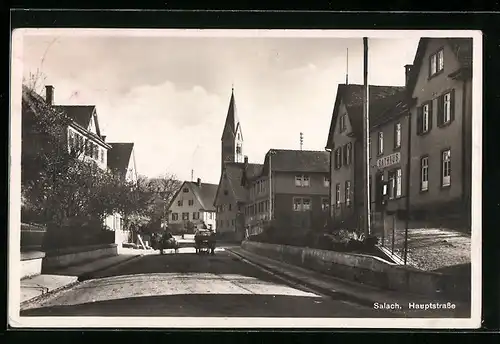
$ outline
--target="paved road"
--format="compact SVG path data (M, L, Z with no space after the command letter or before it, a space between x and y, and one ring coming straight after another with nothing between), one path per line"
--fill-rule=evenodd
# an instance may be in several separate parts
M380 317L387 316L383 312L319 295L288 283L258 268L244 262L222 249L213 256L201 256L194 254L192 249L184 248L180 253L163 255L155 254L145 256L129 264L100 273L76 286L30 306L31 308L22 311L20 316L141 316L240 317Z

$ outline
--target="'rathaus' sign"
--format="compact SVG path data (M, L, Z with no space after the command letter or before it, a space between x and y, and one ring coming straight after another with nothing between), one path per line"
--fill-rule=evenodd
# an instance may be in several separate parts
M389 166L396 164L400 162L400 152L397 152L381 158L380 157L377 161L377 166L379 169L388 167Z

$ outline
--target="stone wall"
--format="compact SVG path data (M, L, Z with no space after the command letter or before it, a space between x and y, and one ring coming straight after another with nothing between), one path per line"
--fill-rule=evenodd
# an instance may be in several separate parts
M242 248L253 253L336 277L378 287L383 289L438 296L444 293L451 296L467 297L471 293L467 287L471 283L457 283L451 278L442 274L423 271L389 262L377 257L359 254L354 254L308 248L269 244L249 241L242 242Z

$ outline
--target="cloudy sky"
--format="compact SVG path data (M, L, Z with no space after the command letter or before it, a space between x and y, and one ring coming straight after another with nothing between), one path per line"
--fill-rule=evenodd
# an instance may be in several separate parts
M346 82L346 52L349 48L349 83L363 83L362 38L245 37L169 37L81 36L55 35L24 35L23 46L24 76L40 71L43 76L38 91L43 95L43 84L55 86L55 104L96 104L100 127L108 142L134 142L138 174L154 176L168 172L183 180L190 180L192 168L195 178L199 177L206 182L218 183L220 171L220 141L233 83L237 109L245 140L243 150L251 162L262 162L265 154L271 148L299 149L299 133L304 132L304 150L324 150L338 83ZM369 83L379 85L404 85L404 65L412 63L419 38L384 39L378 38L369 40Z

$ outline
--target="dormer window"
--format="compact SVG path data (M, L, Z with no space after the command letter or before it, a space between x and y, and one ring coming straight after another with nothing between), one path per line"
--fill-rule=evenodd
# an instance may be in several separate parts
M429 64L430 62L429 69L429 77L431 77L443 71L444 67L444 51L445 50L441 49L439 51L431 55L429 59Z

